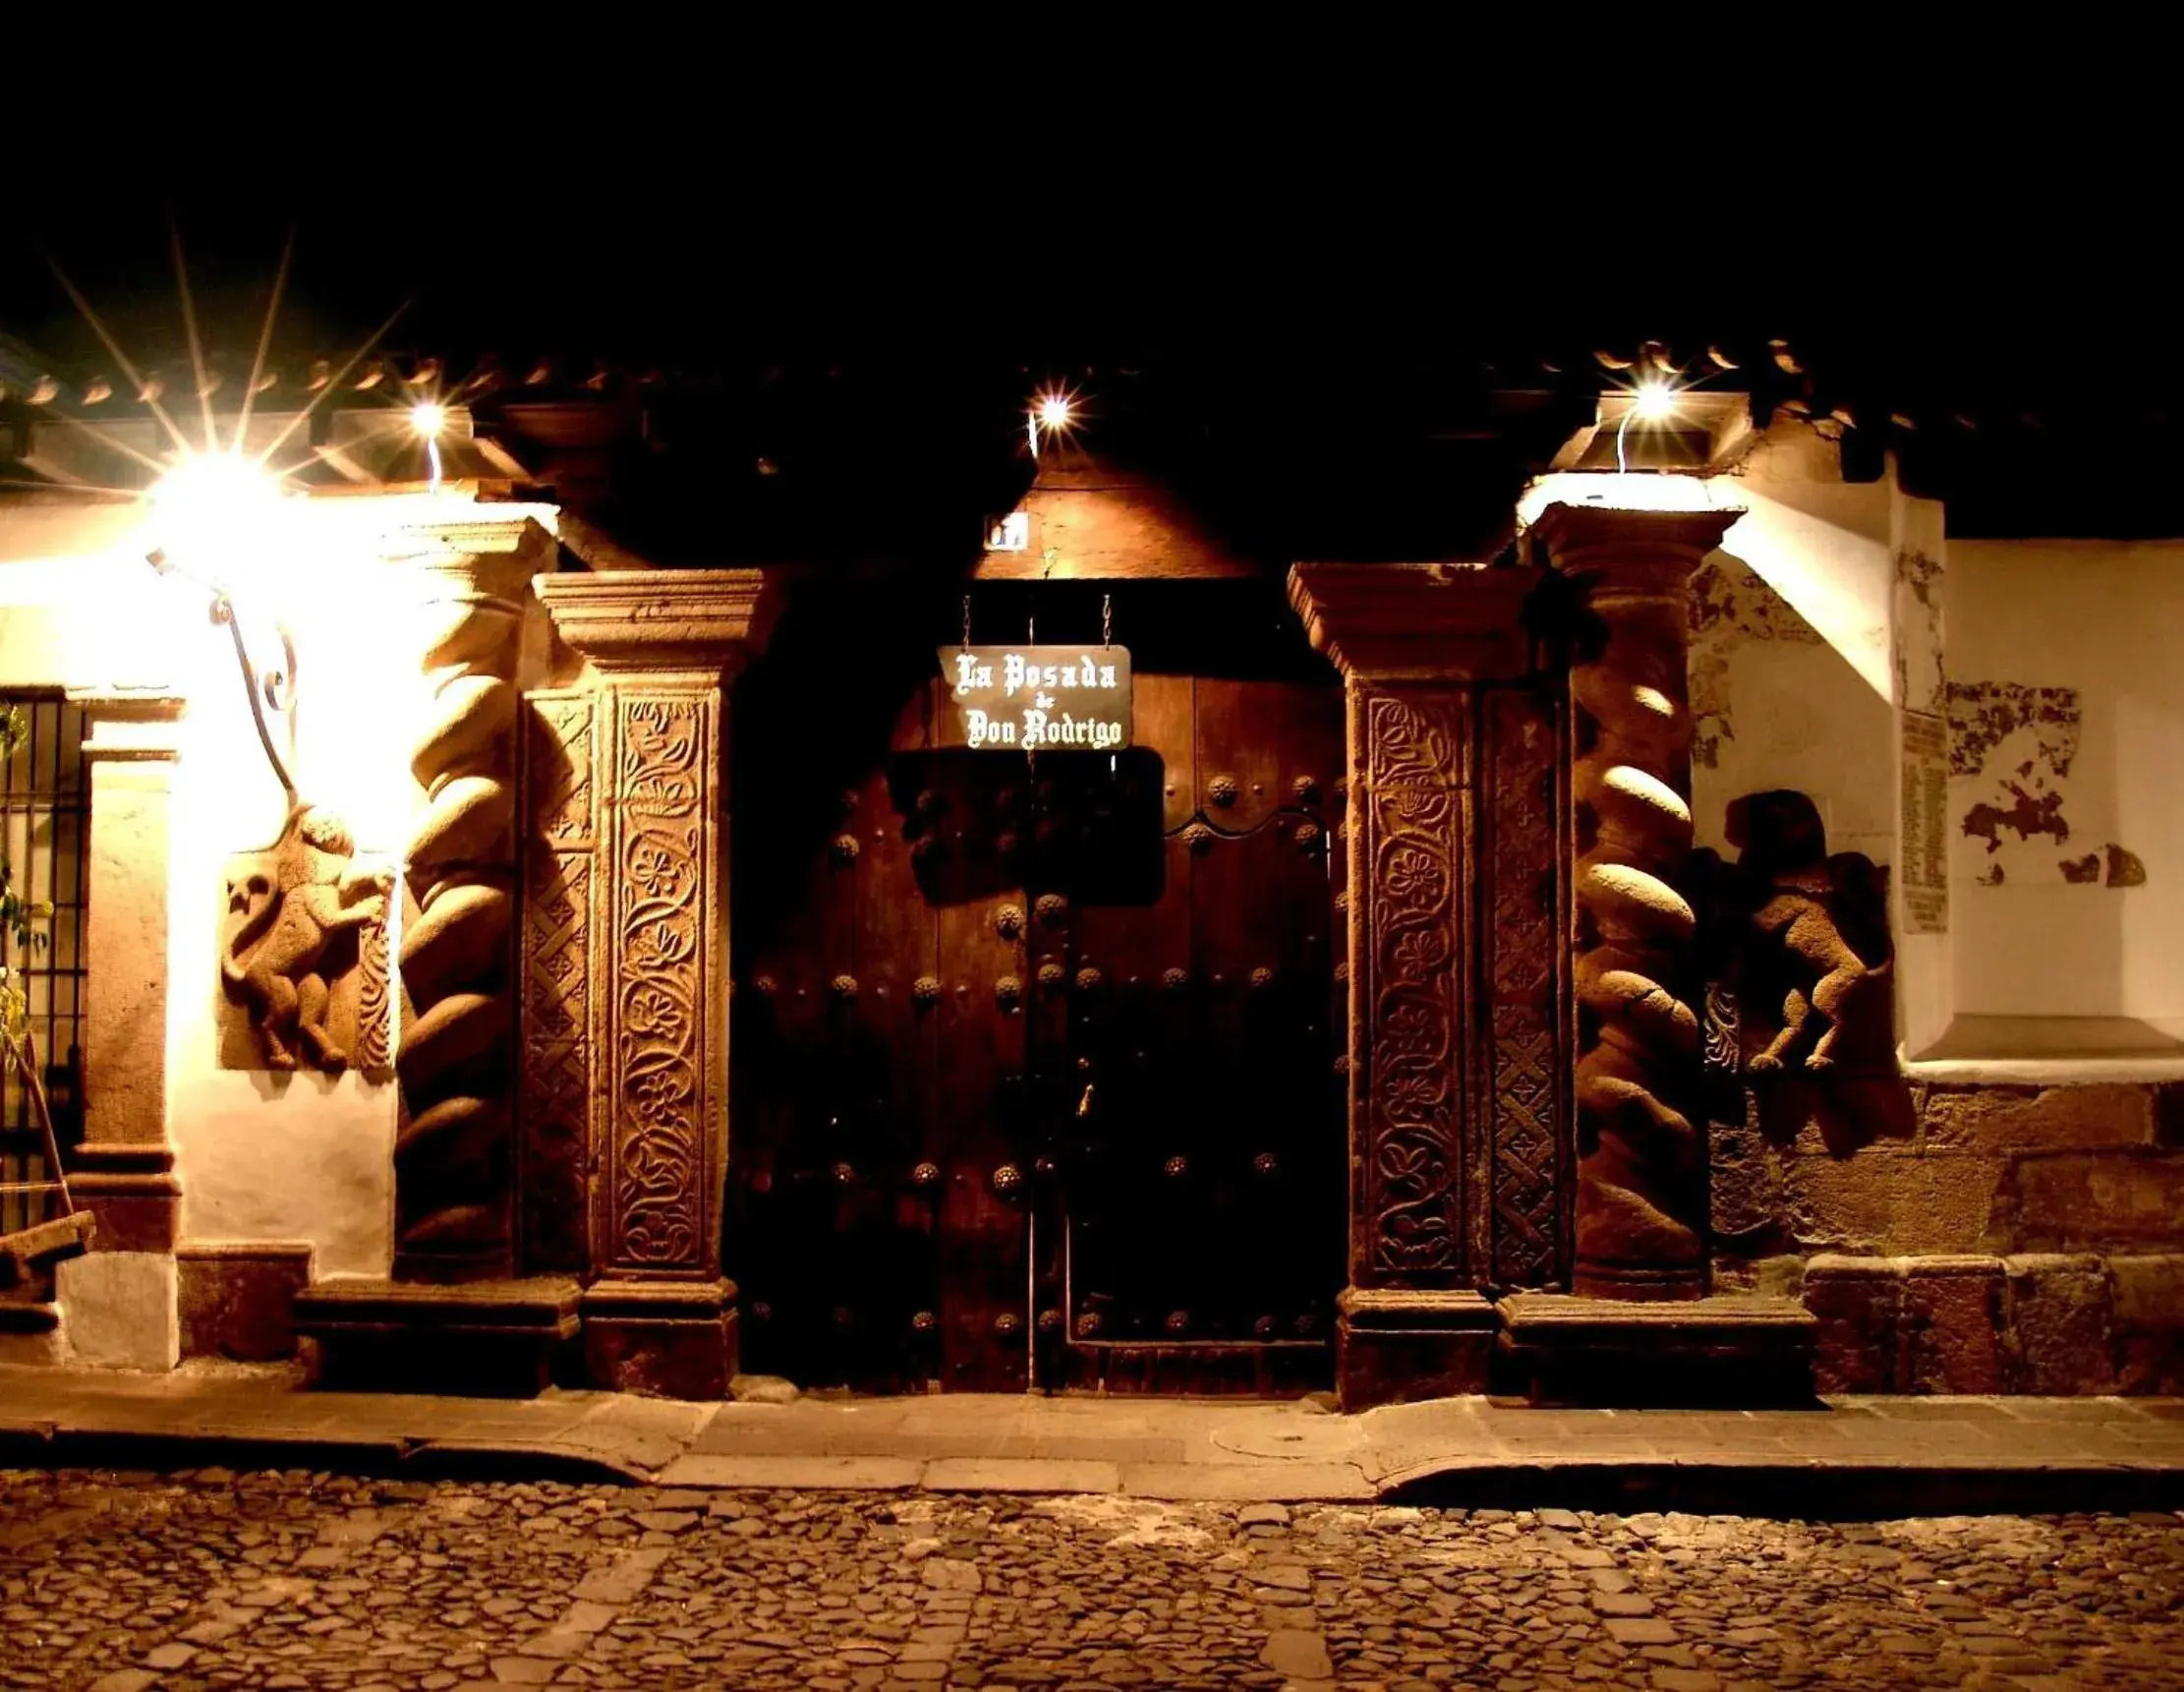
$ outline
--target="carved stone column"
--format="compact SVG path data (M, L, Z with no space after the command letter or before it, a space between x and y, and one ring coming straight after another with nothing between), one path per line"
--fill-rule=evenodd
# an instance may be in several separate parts
M1487 1273L1474 1240L1485 1204L1480 1122L1490 1121L1473 980L1471 807L1478 683L1524 676L1532 648L1521 613L1541 572L1429 564L1297 564L1290 575L1291 597L1315 645L1341 668L1346 681L1349 751L1349 1069L1351 1167L1350 1284L1339 1300L1338 1379L1345 1409L1483 1389L1497 1322L1477 1284Z
M417 535L425 550L404 561L423 577L421 660L433 698L410 766L427 798L406 852L407 883L416 906L402 938L398 963L408 1004L397 1058L405 1113L395 1151L395 1278L406 1281L450 1282L504 1277L512 1272L513 936L516 893L517 675L529 580L551 556L551 539L537 525L478 523Z
M598 1385L700 1399L723 1395L736 1364L734 1286L721 1276L720 1224L727 1150L726 686L769 636L777 606L762 571L628 571L542 576L536 587L561 639L590 664L582 686L532 696L528 721L534 784L526 935L525 1062L533 1139L554 1174L578 1084L588 1105L589 1282L582 1297L585 1349L590 1375ZM581 1002L564 990L571 970L581 972Z
M1581 915L1574 973L1581 1020L1576 1086L1579 1138L1575 1283L1581 1297L1695 1299L1705 1295L1705 1187L1703 1122L1695 1121L1701 1079L1699 1033L1689 956L1695 916L1677 885L1693 843L1687 665L1690 576L1740 513L1612 509L1557 504L1546 508L1533 532L1552 562L1583 590L1586 617L1570 673L1581 729L1571 779L1580 831L1575 892Z
M398 958L404 1005L395 1066L403 1097L394 1154L393 1278L339 1277L308 1286L294 1299L295 1331L316 1342L325 1382L450 1391L535 1389L548 1379L580 1328L574 1276L516 1276L513 1234L516 844L518 675L524 662L530 579L554 559L554 539L522 507L477 506L478 516L410 525L383 544L384 559L419 612L415 657L429 697L410 766L423 791L404 858L408 903Z

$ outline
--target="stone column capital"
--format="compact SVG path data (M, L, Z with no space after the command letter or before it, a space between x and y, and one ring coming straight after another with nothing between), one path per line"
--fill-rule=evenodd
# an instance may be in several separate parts
M161 690L102 686L70 688L66 697L84 713L86 736L82 750L87 762L173 762L179 755L178 727L187 703L182 695Z
M541 523L534 507L510 506L504 512L484 504L463 515L404 522L390 530L380 543L379 555L388 563L436 578L437 597L468 592L520 603L533 576L552 565L555 537Z
M1523 617L1523 606L1546 572L1449 562L1348 563L1298 562L1289 572L1289 596L1314 646L1350 675L1372 679L1476 680L1521 675L1529 668L1530 638Z
M535 587L561 640L610 676L692 672L728 680L764 649L778 614L780 596L776 584L762 569L660 570L575 572L538 577Z
M1637 587L1679 588L1706 554L1718 547L1727 531L1745 514L1741 508L1668 509L1563 503L1547 505L1529 530L1554 568L1570 576L1618 577Z

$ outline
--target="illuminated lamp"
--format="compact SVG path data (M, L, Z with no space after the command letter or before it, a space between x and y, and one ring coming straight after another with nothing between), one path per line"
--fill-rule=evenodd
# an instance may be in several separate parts
M161 475L150 494L151 526L157 543L144 556L158 574L189 580L208 593L212 619L229 630L261 747L293 807L297 788L268 725L267 711L284 715L293 707L296 648L286 624L275 621L283 649L282 666L261 671L253 660L238 617L233 592L221 579L236 563L259 557L270 549L282 502L278 480L257 461L230 452L188 455Z
M1676 390L1665 380L1655 378L1640 381L1634 390L1616 435L1617 464L1619 473L1628 470L1624 441L1632 422L1636 420L1655 425L1668 421L1674 414L1676 407Z
M1033 456L1038 457L1041 434L1065 435L1075 424L1075 399L1068 391L1051 387L1034 396L1027 412L1027 436Z
M438 441L448 423L446 407L434 401L424 401L411 406L409 420L412 430L425 442L430 466L430 489L436 494L441 480L442 468Z
M188 455L161 475L150 494L151 522L163 562L154 567L186 574L207 574L214 559L229 560L262 552L280 508L279 482L257 461L229 451Z

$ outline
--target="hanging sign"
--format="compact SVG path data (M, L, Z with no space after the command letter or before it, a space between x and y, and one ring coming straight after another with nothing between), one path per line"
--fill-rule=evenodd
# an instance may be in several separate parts
M1131 696L1130 656L1125 648L1111 645L1075 646L1028 645L1019 647L964 646L940 648L940 667L964 743L971 748L1037 752L1076 750L1111 751L1130 745Z

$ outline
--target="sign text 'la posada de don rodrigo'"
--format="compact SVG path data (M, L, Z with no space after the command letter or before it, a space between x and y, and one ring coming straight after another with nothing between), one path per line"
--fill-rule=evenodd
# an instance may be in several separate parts
M1120 646L1075 647L1029 645L1020 647L976 646L940 648L941 668L965 744L970 748L1026 751L1113 751L1129 745L1132 689L1129 654Z

